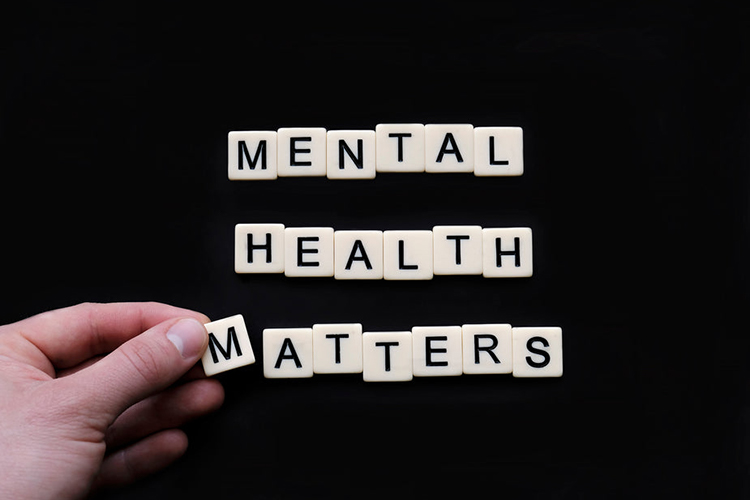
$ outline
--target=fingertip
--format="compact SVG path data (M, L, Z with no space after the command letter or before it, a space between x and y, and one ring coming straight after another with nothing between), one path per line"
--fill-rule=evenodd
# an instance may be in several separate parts
M175 428L176 429L168 429L163 431L158 434L161 445L165 451L164 456L169 455L171 457L171 461L178 459L186 452L189 444L189 440L187 435L183 430Z
M225 397L225 392L221 383L215 379L202 379L192 383L197 387L196 391L195 398L200 401L204 413L212 412L218 409L223 405Z
M193 317L183 318L171 325L165 335L177 349L183 359L190 360L196 359L200 357L206 349L208 341L207 331L204 325L194 318Z

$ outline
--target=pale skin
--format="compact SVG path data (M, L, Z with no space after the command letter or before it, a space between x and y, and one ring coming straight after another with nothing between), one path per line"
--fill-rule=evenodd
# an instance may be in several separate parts
M126 484L162 469L181 456L187 448L187 436L178 428L188 421L218 408L224 399L223 389L217 381L205 377L198 361L209 343L204 325L210 319L197 312L157 303L121 303L117 304L84 304L44 313L0 328L0 498L47 499L81 499L98 489Z

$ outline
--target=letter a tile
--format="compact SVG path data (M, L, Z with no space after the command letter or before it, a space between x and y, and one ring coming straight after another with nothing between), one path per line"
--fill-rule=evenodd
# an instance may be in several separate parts
M268 328L263 331L263 361L264 377L269 378L308 378L313 376L313 349L312 328Z
M426 124L425 129L425 171L429 173L473 172L474 166L474 130L471 124Z
M383 231L343 231L335 231L334 235L335 247L335 278L343 280L354 279L383 279Z

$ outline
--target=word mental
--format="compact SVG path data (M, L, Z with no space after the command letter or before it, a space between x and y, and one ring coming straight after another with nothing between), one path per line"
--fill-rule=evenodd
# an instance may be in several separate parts
M563 371L562 348L562 330L558 327L513 327L508 324L466 324L462 326L417 326L408 331L364 332L360 323L341 324L317 324L309 328L270 328L263 330L263 370L265 378L308 378L316 374L361 374L365 382L410 381L415 377L458 376L464 374L511 374L515 377L561 377ZM255 359L242 314L206 324L209 335L209 346L202 359L205 373L209 376L253 363Z
M532 254L532 230L526 227L496 228L483 228L479 226L436 226L431 230L335 230L330 227L309 227L287 228L282 224L237 224L235 228L235 272L240 273L282 273L290 277L332 277L343 280L430 280L435 275L482 275L486 277L530 277L533 271Z
M326 177L330 179L372 179L380 172L420 172L437 173L472 172L477 176L517 176L523 174L523 136L521 127L474 127L470 124L378 124L375 130L327 130L323 128L281 128L276 131L233 131L228 133L228 176L230 180L272 180L281 177Z

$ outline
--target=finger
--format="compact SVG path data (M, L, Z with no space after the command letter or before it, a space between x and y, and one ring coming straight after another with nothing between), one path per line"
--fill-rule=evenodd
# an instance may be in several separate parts
M187 448L187 436L179 429L170 429L150 436L128 447L108 455L104 460L98 476L94 483L94 489L126 485L161 470L183 455Z
M203 323L209 322L208 317L197 312L160 303L148 302L146 303L121 303L101 304L87 303L43 313L21 321L12 325L13 329L20 332L25 339L35 345L52 363L58 369L72 367L94 356L110 352L123 343L165 320L178 317L192 317Z
M208 344L208 336L204 325L193 318L179 318L163 322L126 342L104 358L83 370L57 381L68 386L77 403L85 410L102 419L103 429L114 421L116 417L129 407L141 400L164 389L179 379L200 359Z
M224 392L220 383L212 379L204 379L181 385L150 397L134 405L121 414L109 428L105 439L108 449L115 449L154 433L166 429L178 427L193 419L218 409L224 401Z
M56 371L55 379L56 378L64 377L78 372L92 365L105 357L104 355L99 355L84 361L76 366L59 370ZM198 363L191 368L176 383L185 383L201 379L206 379L206 377L202 364Z
M182 382L187 382L195 380L207 378L204 371L203 365L200 363L198 363L189 370L180 380Z

